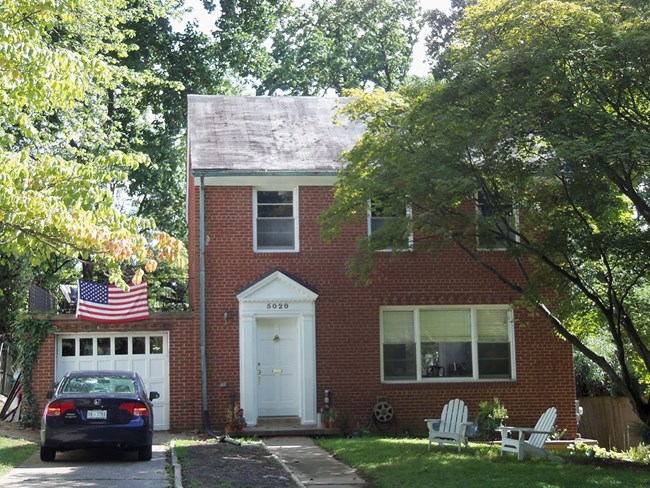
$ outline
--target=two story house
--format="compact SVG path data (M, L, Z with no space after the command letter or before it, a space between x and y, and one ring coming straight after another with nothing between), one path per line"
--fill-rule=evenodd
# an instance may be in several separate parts
M208 398L217 406L231 387L251 426L266 417L294 417L307 426L317 423L319 410L331 403L353 427L370 422L376 405L389 405L400 428L412 431L424 428L423 418L437 415L449 398L463 398L475 416L479 402L499 397L518 421L533 422L549 405L559 407L559 425L575 432L575 395L571 347L557 338L545 320L514 306L516 295L454 247L435 256L415 249L395 260L389 251L381 253L373 283L364 286L346 274L346 263L354 251L356 238L380 226L383 217L369 208L368 217L350 226L334 242L323 242L318 217L332 202L332 187L341 168L340 152L353 146L363 133L362 125L339 120L335 124L337 105L346 101L334 98L190 96L188 100L188 199L193 307L204 322ZM491 249L495 259L504 259L500 251Z
M393 260L391 250L379 253L373 283L363 285L345 272L358 237L373 232L386 218L369 206L367 217L353 222L332 242L323 241L318 216L333 203L333 187L341 167L340 155L363 135L363 125L334 119L342 99L299 97L240 97L195 95L188 97L187 167L187 212L189 235L190 312L152 315L148 320L126 324L97 324L59 315L55 321L58 329L43 344L34 378L36 395L41 399L50 384L71 369L134 369L144 377L148 388L159 392L155 414L157 429L185 430L210 426L222 430L228 405L239 404L251 428L270 418L289 418L307 428L318 426L320 411L329 406L339 411L339 424L351 428L377 427L394 433L427 431L423 418L438 416L445 402L460 397L468 405L471 419L478 414L480 402L497 398L507 407L512 424L532 425L548 406L558 407L558 427L576 433L574 372L571 346L556 336L546 320L515 305L518 296L453 246L435 255L414 248ZM484 251L509 266L499 247Z

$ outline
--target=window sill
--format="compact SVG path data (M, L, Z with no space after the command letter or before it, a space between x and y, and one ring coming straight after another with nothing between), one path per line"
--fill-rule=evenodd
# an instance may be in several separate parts
M255 249L254 252L258 254L280 253L297 253L300 251L297 249Z
M425 385L429 384L466 383L492 383L496 382L503 383L516 381L516 378L485 378L477 379L465 377L440 377L438 378L430 378L419 380L382 380L381 384L391 385L406 384L410 384L414 385L418 384Z

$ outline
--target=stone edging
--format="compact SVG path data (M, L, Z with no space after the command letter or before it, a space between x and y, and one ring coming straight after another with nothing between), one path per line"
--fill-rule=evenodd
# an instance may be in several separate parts
M178 462L175 450L175 442L173 439L170 441L171 463L173 471L174 481L174 488L182 488L182 479L181 466Z

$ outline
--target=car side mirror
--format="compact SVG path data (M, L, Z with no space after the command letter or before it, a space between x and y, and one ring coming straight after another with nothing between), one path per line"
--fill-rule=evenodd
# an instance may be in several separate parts
M161 395L157 392L154 391L149 393L149 397L150 401L152 401L159 398L160 396Z

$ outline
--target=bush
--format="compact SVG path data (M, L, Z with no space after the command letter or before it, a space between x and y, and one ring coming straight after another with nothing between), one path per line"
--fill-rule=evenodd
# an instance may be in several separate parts
M496 431L503 423L503 422L508 416L507 408L501 404L498 398L494 398L494 401L484 401L479 403L479 413L475 421L478 428L477 436L479 440L491 440L497 436Z

